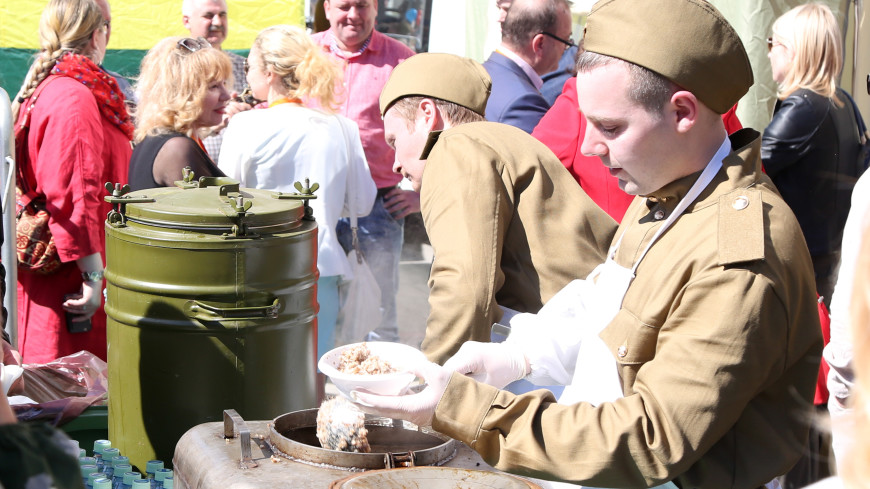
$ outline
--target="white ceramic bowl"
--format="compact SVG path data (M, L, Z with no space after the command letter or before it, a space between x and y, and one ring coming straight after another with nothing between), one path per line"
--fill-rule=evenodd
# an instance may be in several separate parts
M372 375L363 375L344 373L338 370L339 363L342 353L346 349L356 347L362 343L357 343L340 346L328 352L321 357L318 363L318 367L333 383L342 394L350 398L350 392L356 389L362 389L382 395L400 395L415 379L416 375L409 371L413 366L426 361L424 354L415 348L400 343L384 342L365 342L371 353L388 362L400 372Z

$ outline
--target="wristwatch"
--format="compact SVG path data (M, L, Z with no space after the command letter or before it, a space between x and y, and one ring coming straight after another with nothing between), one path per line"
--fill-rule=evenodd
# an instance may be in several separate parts
M82 279L86 282L96 283L97 282L102 282L104 277L104 270L99 270L101 271L82 272Z

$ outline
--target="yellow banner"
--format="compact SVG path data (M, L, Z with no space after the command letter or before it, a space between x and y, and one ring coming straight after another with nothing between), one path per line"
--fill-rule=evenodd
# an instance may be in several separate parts
M148 50L162 38L170 36L183 36L189 34L182 24L181 0L152 0L147 2L126 0L109 1L112 11L112 33L108 49ZM259 31L266 27L277 24L304 25L304 0L228 0L229 35L222 48L248 50ZM0 48L39 49L38 32L39 19L47 0L3 0L0 4Z

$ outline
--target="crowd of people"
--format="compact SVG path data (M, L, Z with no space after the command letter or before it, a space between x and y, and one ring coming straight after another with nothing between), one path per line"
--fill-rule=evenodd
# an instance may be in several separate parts
M762 133L742 126L736 115L737 102L756 81L742 42L724 16L705 0L605 0L592 7L581 46L573 41L570 0L498 0L503 41L484 63L444 53L418 53L376 30L378 0L321 0L325 30L312 34L296 26L275 25L258 32L246 59L221 49L229 31L226 0L183 0L182 20L192 37L168 37L148 51L131 88L101 66L112 30L108 0L50 0L39 23L40 49L11 107L16 121L29 123L22 176L44 201L61 266L51 274L18 273L18 353L3 344L6 362L43 363L84 349L106 359L104 194L104 182L128 182L134 190L175 185L189 169L198 177L231 177L245 187L287 191L306 177L322 186L311 206L318 225L318 358L334 346L343 285L352 275L347 253L359 245L380 287L382 321L359 340L398 341L396 301L405 216L419 211L434 252L423 352L429 360L416 368L428 386L418 393L390 397L355 391L355 401L365 410L426 425L466 443L496 468L539 479L600 487L803 487L829 475L834 455L843 478L823 482L831 487L865 487L868 378L868 212L868 178L859 155L865 136L855 101L837 84L843 67L843 39L838 22L829 7L813 2L787 11L772 24L768 54L778 95L771 122ZM0 395L0 431L15 420ZM520 393L515 381L561 389ZM812 407L817 384L830 389L830 399ZM830 412L834 434L811 421ZM831 308L830 343L822 339L827 305ZM495 322L511 332L502 343L491 332ZM823 348L830 377L818 381ZM674 26L664 37L654 26Z

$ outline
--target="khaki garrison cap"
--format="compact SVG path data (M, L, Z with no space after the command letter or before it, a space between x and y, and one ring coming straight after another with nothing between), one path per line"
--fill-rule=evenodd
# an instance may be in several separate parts
M705 0L599 0L588 15L583 47L588 51L622 59L654 71L692 93L711 109L721 114L727 112L748 90L753 83L753 74L747 54L736 32L719 11Z
M450 54L440 53L423 53L412 56L398 65L392 72L380 95L380 110L382 117L397 100L410 96L419 96L435 98L461 105L481 115L485 115L486 104L491 91L491 78L482 65L474 60Z

